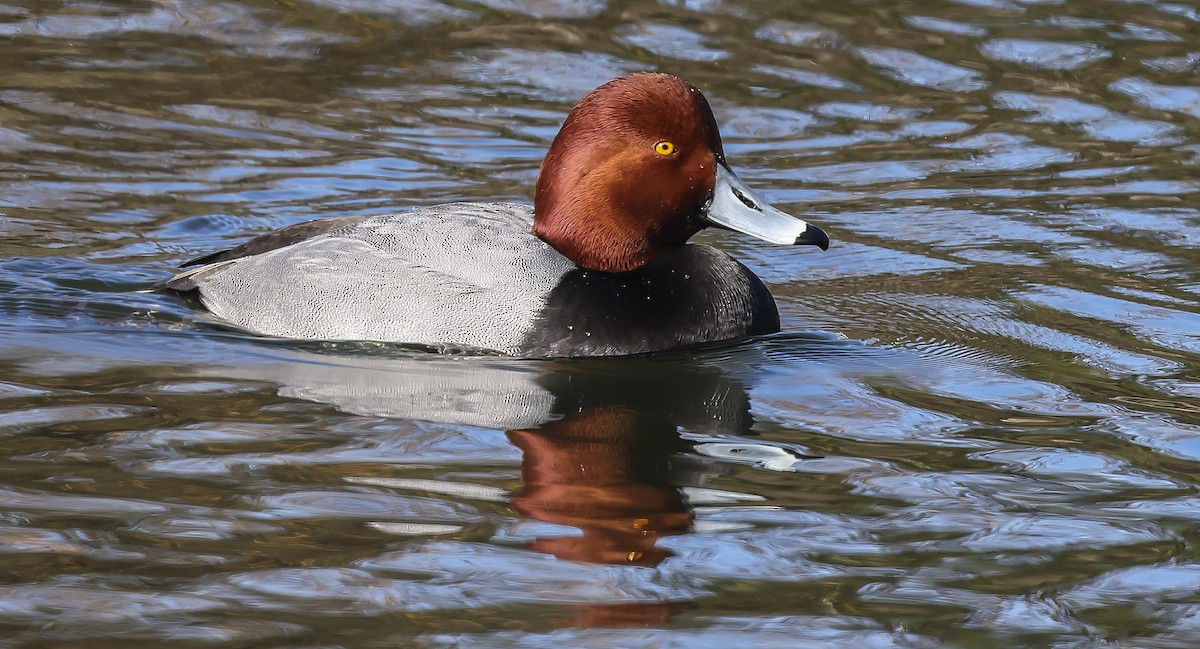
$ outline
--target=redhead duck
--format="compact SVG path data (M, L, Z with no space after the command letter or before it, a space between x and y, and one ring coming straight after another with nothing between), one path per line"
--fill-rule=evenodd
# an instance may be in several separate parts
M533 207L503 203L455 203L384 216L329 218L285 227L229 249L186 262L188 269L163 283L163 288L195 298L221 321L254 333L299 339L376 341L475 348L524 357L616 356L680 349L779 331L777 305L759 278L742 264L712 247L686 241L709 225L734 230L778 244L812 244L827 250L829 239L822 230L771 207L741 182L726 163L717 125L706 98L696 87L670 74L640 73L613 80L585 96L572 109L541 164Z

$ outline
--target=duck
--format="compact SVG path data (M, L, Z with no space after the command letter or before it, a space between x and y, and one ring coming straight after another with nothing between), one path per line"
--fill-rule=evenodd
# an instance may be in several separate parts
M220 324L262 336L307 340L396 343L444 350L463 349L528 358L563 358L647 354L731 343L780 331L778 308L763 282L742 263L714 247L688 241L709 226L736 231L774 244L830 247L824 230L771 206L739 179L726 160L716 119L702 91L671 73L643 72L617 78L586 94L570 111L542 161L534 189L534 204L463 202L424 207L397 214L332 217L289 225L225 250L192 259L157 288L196 302Z

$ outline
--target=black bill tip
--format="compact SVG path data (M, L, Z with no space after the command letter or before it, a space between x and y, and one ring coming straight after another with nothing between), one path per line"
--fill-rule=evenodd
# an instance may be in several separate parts
M808 223L806 228L795 240L793 245L816 245L822 250L828 250L830 244L830 240L827 234L821 229Z

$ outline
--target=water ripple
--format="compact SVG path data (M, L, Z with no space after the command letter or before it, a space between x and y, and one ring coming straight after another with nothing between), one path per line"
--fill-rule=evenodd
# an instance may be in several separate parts
M818 0L804 4L687 0L344 0L0 4L0 155L0 529L0 646L542 646L1195 647L1200 634L1195 537L1200 436L1200 230L1196 7L1184 2L972 0L893 7ZM783 332L729 346L642 358L554 362L440 355L396 345L268 340L219 327L179 300L147 290L183 260L285 225L323 216L382 214L452 200L531 200L543 154L573 103L598 84L636 69L677 73L703 89L715 112L730 164L771 202L828 230L831 250L770 247L722 230L696 237L751 266L777 298Z
M993 39L981 45L979 50L987 57L999 61L1018 63L1031 67L1053 70L1073 70L1112 56L1110 52L1090 44L1072 43L1022 39Z

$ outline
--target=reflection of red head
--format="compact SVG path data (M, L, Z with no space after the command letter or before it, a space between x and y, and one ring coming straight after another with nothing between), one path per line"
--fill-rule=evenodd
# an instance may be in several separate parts
M577 612L574 618L559 621L557 625L563 627L645 627L660 626L666 623L677 613L692 607L691 603L683 602L640 603L611 605L577 605L569 607Z
M523 451L522 476L525 485L512 501L518 512L530 518L579 528L583 535L537 539L529 547L564 559L615 564L654 566L670 554L654 546L658 536L685 533L693 520L676 488L656 482L653 469L664 460L636 427L637 413L622 407L592 408L535 430L509 430L509 439Z

